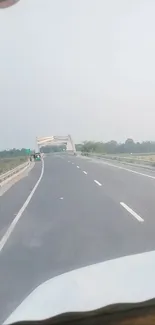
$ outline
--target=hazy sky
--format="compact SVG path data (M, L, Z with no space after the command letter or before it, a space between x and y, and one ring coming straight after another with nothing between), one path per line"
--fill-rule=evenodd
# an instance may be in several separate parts
M76 142L88 139L106 141L112 139L122 141L128 137L132 137L136 140L155 139L155 4L155 0L21 0L17 5L6 10L0 10L0 118L1 122L0 133L0 148L20 147L24 146L33 147L36 136L60 135L71 134Z

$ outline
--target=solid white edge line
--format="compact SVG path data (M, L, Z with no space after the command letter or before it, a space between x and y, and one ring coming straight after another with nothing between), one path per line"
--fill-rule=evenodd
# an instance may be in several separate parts
M115 165L111 163L108 163L104 161L102 161L102 163L111 167L113 167L123 170L136 174L146 177L153 179L155 179L155 176L150 176L152 175L142 173L134 170L119 166ZM140 169L140 166L139 167Z
M87 175L87 172L85 171L82 172L86 175Z
M78 169L81 167L77 166Z
M93 181L97 184L97 185L102 186L102 184L96 180Z
M11 235L14 229L17 224L23 213L27 207L35 192L43 176L44 172L44 160L42 160L42 168L40 176L37 182L31 192L27 198L25 202L21 208L12 222L8 228L6 232L0 241L0 252L1 252L4 246Z
M140 222L144 222L144 219L142 218L135 212L129 207L124 203L122 202L120 202L120 205L123 207L132 215Z

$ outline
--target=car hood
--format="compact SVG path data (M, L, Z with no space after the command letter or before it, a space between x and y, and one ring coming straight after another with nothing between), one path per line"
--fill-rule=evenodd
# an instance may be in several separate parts
M49 280L37 287L18 307L5 322L6 324L22 320L36 320L51 317L65 312L78 311L88 311L102 307L114 303L139 302L147 300L155 297L155 283L154 279L155 273L155 251L128 256L100 263L85 267L60 275Z

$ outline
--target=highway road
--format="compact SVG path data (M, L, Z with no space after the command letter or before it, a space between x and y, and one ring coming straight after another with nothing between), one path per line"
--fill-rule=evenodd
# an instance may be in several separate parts
M92 159L59 154L46 157L43 163L38 162L28 175L17 183L0 198L0 309L0 322L4 321L26 296L38 285L52 277L77 268L127 255L134 254L155 249L155 172L147 170L102 162Z

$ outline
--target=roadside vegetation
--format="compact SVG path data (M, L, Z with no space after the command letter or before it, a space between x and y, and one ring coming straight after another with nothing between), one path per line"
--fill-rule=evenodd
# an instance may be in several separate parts
M155 141L133 142L135 141L132 139L128 139L123 143L119 143L117 142L118 141L112 140L108 142L102 142L86 141L81 144L77 144L76 146L76 150L78 151L87 152L91 152L105 154L144 154L155 153Z
M100 142L86 141L81 144L77 144L76 146L76 150L81 152L81 154L85 156L94 155L92 154L97 155L98 158L102 158L115 160L120 161L127 163L135 163L143 165L150 165L154 167L155 165L155 141L134 142L133 139L128 139L123 143L119 143L114 140L107 142Z
M61 152L65 150L66 150L66 145L64 144L60 145L54 145L42 147L40 149L41 152L44 153L49 154L47 153Z
M2 174L10 170L27 161L28 157L26 149L13 149L11 150L5 150L0 152L0 174Z

